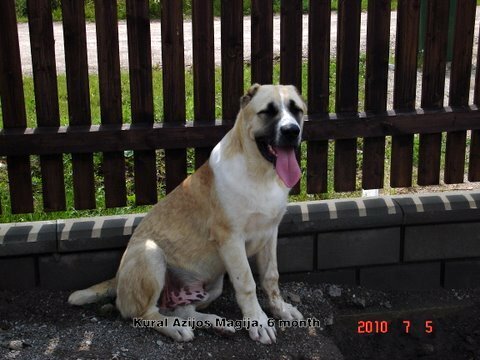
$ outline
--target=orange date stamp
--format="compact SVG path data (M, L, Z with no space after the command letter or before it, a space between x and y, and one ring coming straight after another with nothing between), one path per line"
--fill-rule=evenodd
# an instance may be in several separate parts
M357 324L357 334L386 334L390 332L392 327L392 322L384 320L359 320ZM434 332L434 322L431 320L425 320L421 325L423 326L423 330L425 334L430 334ZM411 332L410 331L412 326L412 320L402 320L401 325L401 331L407 334Z

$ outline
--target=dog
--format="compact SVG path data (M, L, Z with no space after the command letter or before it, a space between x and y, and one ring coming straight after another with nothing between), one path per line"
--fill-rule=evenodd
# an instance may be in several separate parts
M223 334L235 333L235 327L218 316L197 311L205 308L222 293L224 273L228 273L234 288L237 302L242 312L251 339L266 344L276 342L275 324L267 316L260 306L256 294L256 285L247 259L256 254L260 282L267 296L271 313L274 317L286 320L303 319L302 314L293 306L282 299L279 288L276 250L277 244L278 226L286 210L289 190L300 180L301 172L294 152L300 144L306 105L294 86L254 84L240 100L240 109L233 127L213 149L208 161L150 210L133 233L122 259L115 278L71 294L68 301L72 306L95 302L105 297L116 297L116 306L123 317L148 321L161 333L178 341L190 341L195 337L192 327L185 324L184 319L195 319Z

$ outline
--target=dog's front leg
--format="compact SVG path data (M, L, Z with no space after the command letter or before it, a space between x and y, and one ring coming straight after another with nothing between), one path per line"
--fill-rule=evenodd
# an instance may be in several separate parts
M219 252L234 287L237 301L242 311L244 318L250 326L248 330L251 338L256 341L266 344L270 344L276 341L276 331L274 326L270 326L267 316L259 305L256 293L256 286L254 280L248 261L245 246L243 239L231 239L219 247ZM259 326L252 326L257 322Z
M285 302L281 296L278 284L279 277L277 261L277 237L278 233L276 230L272 237L260 251L256 254L257 263L261 284L268 297L270 309L273 315L278 318L285 320L303 319L302 315L295 307L290 304Z

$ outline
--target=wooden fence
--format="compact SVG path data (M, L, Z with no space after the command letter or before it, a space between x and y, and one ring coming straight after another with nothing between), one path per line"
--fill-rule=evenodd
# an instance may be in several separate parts
M151 204L157 201L156 149L165 149L166 189L170 191L185 178L187 171L186 148L195 148L196 166L207 160L210 150L232 125L238 110L238 99L244 93L243 0L222 0L221 24L222 122L215 120L215 74L212 0L192 0L194 103L194 122L186 122L184 51L182 0L162 0L161 22L164 122L154 123L151 47L151 33L147 0L126 0L132 124L123 124L116 0L96 0L95 5L101 109L101 125L91 125L90 102L84 7L84 0L62 0L62 7L70 126L60 126L54 41L50 0L28 0L28 11L37 119L37 128L27 128L23 83L14 0L1 0L0 5L0 90L2 106L3 128L0 133L0 156L6 156L12 213L32 212L34 208L30 156L40 155L44 210L49 211L63 210L66 206L63 154L72 154L74 202L76 210L96 207L94 176L93 153L103 152L103 171L106 207L124 206L127 199L124 150L134 150L135 195L137 204ZM308 71L308 118L305 124L304 138L307 143L307 193L319 193L327 191L328 140L335 139L334 160L334 187L336 191L351 191L357 188L357 138L363 138L362 188L383 188L384 178L386 136L392 136L390 183L392 187L412 186L414 134L420 134L418 158L418 185L438 184L440 180L442 133L446 133L446 145L444 179L446 183L463 183L466 166L469 181L480 181L480 73L476 72L473 105L469 101L476 0L458 0L450 76L449 103L444 104L448 18L450 0L427 0L426 37L423 61L421 90L417 88L420 0L398 0L393 111L386 111L390 39L391 4L389 0L369 0L365 84L359 82L361 0L339 0L337 38L335 97L335 114L328 114L330 88L329 67L332 60L330 52L331 0L309 0ZM274 63L272 0L251 0L251 82L271 83ZM281 0L281 19L280 82L302 86L302 0ZM359 87L365 87L365 113L358 113ZM421 109L415 109L416 91L421 91ZM467 134L469 130L469 161L466 165Z

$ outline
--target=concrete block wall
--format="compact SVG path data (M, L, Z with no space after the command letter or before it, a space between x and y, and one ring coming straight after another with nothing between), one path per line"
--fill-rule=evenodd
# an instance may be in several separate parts
M298 281L355 284L371 288L406 290L415 289L478 287L480 283L480 192L448 193L307 202L290 204L279 229L278 256L281 281ZM0 288L29 288L36 287L62 289L77 289L114 276L124 249L132 233L143 217L139 214L125 216L104 217L15 224L0 224Z

